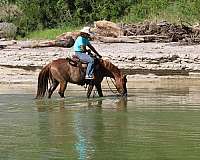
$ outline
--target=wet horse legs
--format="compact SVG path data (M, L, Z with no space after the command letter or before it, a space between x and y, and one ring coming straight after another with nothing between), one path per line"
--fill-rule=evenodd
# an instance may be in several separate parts
M58 81L54 80L53 80L52 84L49 89L48 92L48 98L51 98L51 94L52 95L54 91L57 87L59 83Z
M67 86L67 82L63 81L61 82L60 83L60 87L59 92L58 92L62 99L63 97L64 99L64 93Z
M92 82L90 85L89 83L87 94L87 98L89 98L93 89L94 85Z
M99 96L102 97L103 97L102 88L101 87L101 83L97 84L91 83L90 85L89 83L87 94L87 98L89 98L93 89L94 85L95 85L96 88Z
M95 86L97 90L99 96L102 97L103 97L102 88L101 87L101 83L97 84L95 84Z

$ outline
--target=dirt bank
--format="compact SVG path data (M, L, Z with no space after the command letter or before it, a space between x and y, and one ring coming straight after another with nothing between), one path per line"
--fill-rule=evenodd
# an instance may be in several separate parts
M111 61L120 68L124 70L127 74L132 75L147 75L152 74L158 76L167 76L171 75L175 76L177 75L198 77L200 70L200 45L181 46L176 43L137 43L133 44L127 43L103 43L93 42L93 45L96 47L100 54ZM0 50L0 83L20 83L27 82L33 83L37 82L37 77L38 73L43 66L48 63L55 59L62 57L70 57L73 53L73 48L48 47L42 48L20 48L17 44L21 43L19 41L16 45L9 47Z

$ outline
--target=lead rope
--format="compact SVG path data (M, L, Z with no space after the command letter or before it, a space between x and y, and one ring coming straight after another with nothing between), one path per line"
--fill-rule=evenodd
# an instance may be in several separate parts
M117 96L118 96L117 92L113 91L113 89L111 88L107 78L106 76L106 80L109 88L111 92ZM94 89L93 94L93 99L95 97L96 93L96 89ZM112 79L111 77L110 79L111 81L114 86L116 87L116 85ZM84 86L86 92L88 85L89 84L86 84Z
M109 88L111 92L117 96L118 96L117 92L114 92L110 86L109 82L108 81L107 77L106 76L106 80ZM110 77L111 81L116 88L116 85Z

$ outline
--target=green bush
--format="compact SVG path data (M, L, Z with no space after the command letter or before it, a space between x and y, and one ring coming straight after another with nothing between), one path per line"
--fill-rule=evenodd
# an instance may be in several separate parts
M102 20L121 21L130 23L134 22L138 22L146 20L167 20L171 22L178 22L183 21L192 23L199 22L200 18L200 1L198 0L193 1L189 0L69 0L71 1L63 0L0 0L0 21L13 22L18 28L18 33L22 35L38 30L57 28L65 26L81 26L87 23L92 22L98 20ZM15 12L11 11L11 6L15 6ZM8 8L6 12L2 12L7 8ZM16 12L20 14L12 14Z
M20 16L22 13L18 6L14 4L10 4L9 1L5 0L0 0L0 21L5 22L9 22L13 21L16 17Z
M133 5L132 4L129 14L124 17L123 16L123 21L130 22L135 22L147 20L167 20L174 23L180 23L180 21L188 22L190 23L199 22L200 18L200 1L196 0L197 1L185 0L142 0Z
M20 29L27 33L31 31L46 28L55 28L55 27L68 24L79 25L96 20L103 19L111 20L116 19L123 16L126 9L130 4L129 0L99 0L95 1L87 0L76 0L72 1L60 0L42 0L44 1L36 0L15 0L15 3L19 6L23 13L23 15L19 17L16 22Z

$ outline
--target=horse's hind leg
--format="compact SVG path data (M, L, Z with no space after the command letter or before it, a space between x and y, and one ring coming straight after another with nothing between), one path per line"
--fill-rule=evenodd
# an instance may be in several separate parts
M60 81L60 88L59 92L58 92L62 99L63 97L64 99L64 93L67 86L67 82L66 81L62 81L61 83Z
M52 95L54 91L57 87L59 83L58 81L54 79L52 82L52 84L49 89L48 92L48 98L51 98L51 94Z

